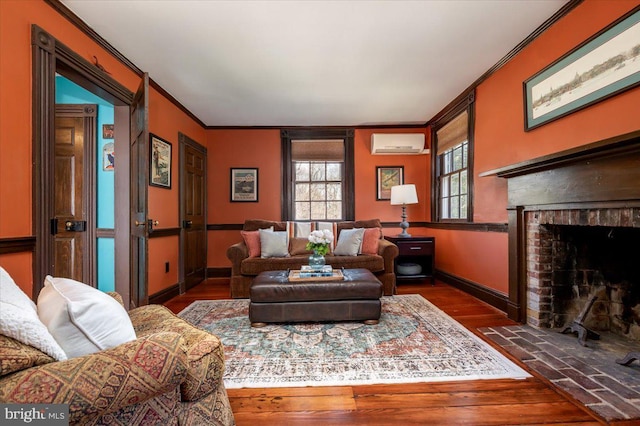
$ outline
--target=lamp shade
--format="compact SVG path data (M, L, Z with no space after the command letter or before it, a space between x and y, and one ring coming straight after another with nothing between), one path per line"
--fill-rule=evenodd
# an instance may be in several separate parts
M393 205L414 204L418 203L417 192L414 184L408 184L404 185L397 185L391 187L391 193L390 204Z

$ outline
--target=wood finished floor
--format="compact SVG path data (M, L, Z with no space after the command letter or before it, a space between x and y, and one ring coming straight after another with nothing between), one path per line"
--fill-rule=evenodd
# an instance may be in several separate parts
M534 376L528 380L491 380L363 386L286 388L252 389L228 389L230 402L238 425L343 425L397 425L418 424L449 425L456 424L479 425L530 425L543 424L566 425L592 425L607 424L522 365L518 364ZM476 334L482 336L476 329L482 327L514 324L504 313L453 287L437 282L435 286L425 283L399 285L398 294L420 294ZM225 299L230 297L228 279L210 279L164 304L176 314L195 300ZM617 426L636 424L632 422L609 423ZM506 356L506 352L497 347Z

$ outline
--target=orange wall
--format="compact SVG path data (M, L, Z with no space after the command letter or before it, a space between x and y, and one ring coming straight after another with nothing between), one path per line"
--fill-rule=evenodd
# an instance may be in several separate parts
M514 59L478 87L476 101L475 158L475 169L477 173L493 169L626 133L640 128L638 108L640 104L640 88L636 88L528 132L524 131L523 95L522 85L524 81L639 4L637 0L598 1L590 0L577 7L571 13L540 36ZM494 177L476 178L476 191L481 194L491 194L491 197L476 197L475 215L476 221L506 221L506 195L495 197L494 194L506 194L506 184L502 179Z
M0 117L0 238L32 236L32 184L31 67L31 24L37 24L89 61L94 54L115 79L133 91L137 86L140 78L118 62L42 1L1 0L0 6ZM29 296L32 292L32 257L30 253L0 255L0 262Z
M281 220L282 173L281 168L281 142L279 130L208 130L208 169L209 173L208 186L208 223L213 224L241 224L247 219L257 218L272 220ZM355 211L356 219L378 218L383 221L400 221L401 212L400 207L390 205L388 201L376 201L376 166L387 166L404 165L405 183L416 183L420 204L408 206L407 211L410 220L423 221L428 218L429 206L429 176L427 171L430 155L407 156L387 155L370 155L370 140L373 129L357 129L355 133L354 141L355 167ZM259 201L255 203L229 202L230 168L236 167L259 167ZM240 231L209 231L208 236L208 267L230 267L230 263L226 256L226 250L231 244L241 241ZM374 131L378 133L408 133L425 132L425 129L385 129Z
M101 63L111 72L113 77L129 88L135 90L138 78L94 43L42 1L1 0L0 5L0 75L0 103L1 119L0 124L0 216L0 237L20 237L32 235L31 176L32 149L31 132L31 25L36 24L64 42L68 46L88 60L94 55L98 57Z
M502 293L508 293L508 237L507 233L463 231L450 231L439 229L428 229L424 234L436 236L436 268L450 274L485 286Z
M172 159L171 184L171 189L150 186L148 190L149 204L148 218L159 221L155 229L172 228L179 228L179 156L178 133L182 132L200 144L206 147L206 131L201 125L193 120L156 90L151 88L149 94L149 131L155 135L170 143L172 147L171 155ZM179 236L174 236L149 239L148 292L152 295L179 282ZM165 272L165 262L169 262L169 272Z
M281 152L280 131L275 129L267 130L208 130L207 135L208 163L208 224L242 224L245 219L258 218L270 220L280 220L281 216L280 198L282 177L280 164ZM258 202L230 202L230 168L258 168ZM238 231L209 231L208 236L208 267L230 267L230 263L226 257L226 249L232 244L239 241L241 237Z
M409 221L424 221L430 218L430 167L431 155L371 155L371 134L376 133L427 133L425 128L418 129L356 129L354 138L355 164L355 216L358 220L363 219L378 218L384 222L400 222L401 206L391 206L388 200L378 201L376 197L377 188L376 171L376 166L404 166L404 184L415 184L419 203L407 206L407 216ZM429 140L424 145L429 146Z
M113 78L132 91L136 91L141 78L105 51L41 0L0 0L0 6L0 142L0 238L32 236L32 189L31 62L31 25L35 24L41 27L88 61L95 55ZM177 132L181 131L202 144L206 144L206 130L153 89L149 92L150 131L171 142L173 164L177 164L178 155ZM150 294L177 283L178 251L178 237L150 239ZM178 203L177 168L173 169L171 190L149 188L149 201L150 217L160 221L159 227L178 227ZM6 268L27 294L32 295L32 257L30 253L0 255L0 265ZM164 264L167 260L171 262L170 274L164 274Z
M507 219L507 181L497 177L478 177L479 173L640 129L640 88L636 88L528 132L524 132L523 92L522 85L524 81L632 9L640 4L637 0L600 1L587 0L541 35L514 58L480 85L476 91L474 166L475 177L474 221L505 223ZM437 268L504 293L508 292L508 243L505 234L431 230L437 237Z

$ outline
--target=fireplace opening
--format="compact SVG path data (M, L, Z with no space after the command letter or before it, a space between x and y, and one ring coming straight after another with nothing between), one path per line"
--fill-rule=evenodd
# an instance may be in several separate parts
M570 325L594 296L598 297L585 319L584 326L589 329L597 331L607 331L640 342L640 229L628 227L554 225L540 225L540 236L548 238L552 241L540 245L550 247L550 255L546 259L550 264L540 268L550 270L550 288L548 292L548 307L551 311L544 315L548 320L547 326L554 328L562 328Z

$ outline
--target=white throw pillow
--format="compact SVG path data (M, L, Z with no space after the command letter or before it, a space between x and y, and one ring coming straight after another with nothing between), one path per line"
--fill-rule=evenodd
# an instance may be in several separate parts
M288 249L288 240L287 232L282 231L274 232L260 229L261 258L281 257L285 257L289 256Z
M37 309L40 318L63 349L69 358L86 355L117 346L123 343L137 339L129 317L123 306L111 296L87 285L71 279L46 276L45 285L38 298Z
M333 252L336 256L356 256L360 252L365 230L364 228L355 228L351 229L344 229L340 232L337 244Z
M8 273L0 266L0 334L10 337L22 343L33 347L60 361L67 359L66 354L45 326L39 319L35 303L20 289Z

